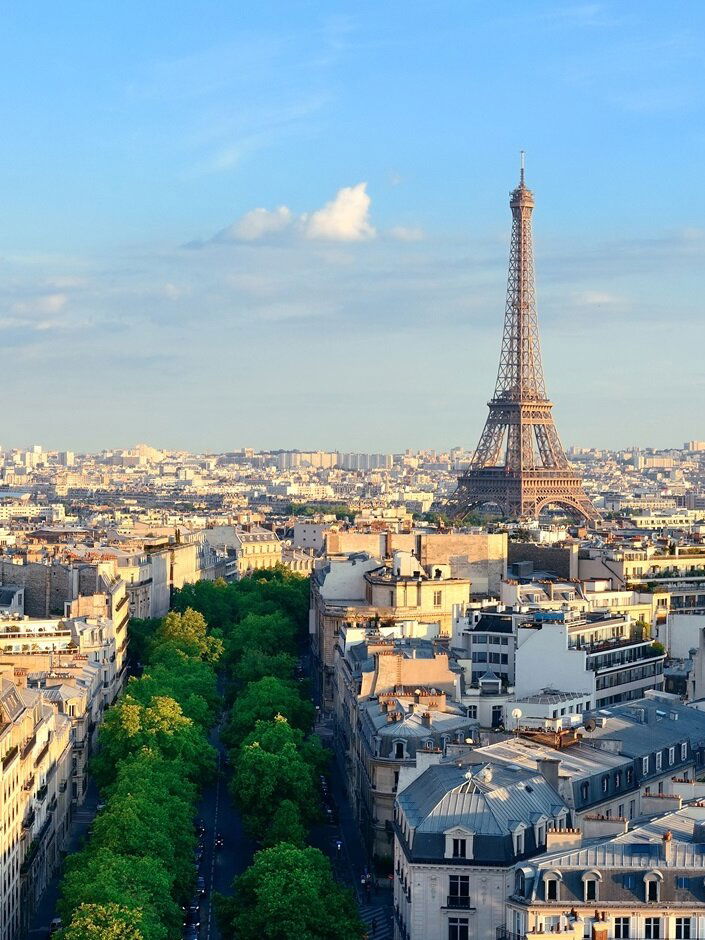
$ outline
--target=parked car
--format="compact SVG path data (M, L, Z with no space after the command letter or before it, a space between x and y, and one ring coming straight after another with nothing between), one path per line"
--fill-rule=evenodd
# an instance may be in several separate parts
M223 836L219 833L218 833L215 840L215 846L218 850L224 846L224 841Z
M52 919L49 928L48 936L51 937L55 935L62 927L62 922L61 918L57 917Z
M183 940L198 940L199 935L199 931L198 927L193 926L189 926L185 928L183 935Z
M206 895L206 885L205 880L201 875L197 879L197 892L198 896L203 897Z

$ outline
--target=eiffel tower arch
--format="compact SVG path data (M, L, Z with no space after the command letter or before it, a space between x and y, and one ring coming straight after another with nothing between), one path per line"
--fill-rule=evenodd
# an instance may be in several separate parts
M523 152L520 181L510 196L512 227L508 282L503 334L496 385L485 426L469 466L459 478L457 488L445 507L451 518L460 521L474 510L489 504L497 505L505 517L535 518L550 504L560 504L594 525L600 517L584 490L582 481L567 459L552 416L552 403L547 397L542 366L535 292L531 218L535 203L533 193L526 187Z

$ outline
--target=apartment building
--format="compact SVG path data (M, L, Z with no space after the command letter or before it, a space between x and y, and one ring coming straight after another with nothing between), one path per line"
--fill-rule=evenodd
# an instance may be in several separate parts
M507 904L507 921L495 936L500 940L548 940L558 934L571 940L626 938L633 940L696 940L705 934L705 804L695 803L671 813L663 814L628 831L586 841L582 832L574 831L563 836L561 846L518 867Z
M2 819L0 865L3 889L0 910L0 940L17 940L27 930L29 917L58 863L66 840L70 815L71 736L69 719L54 709L39 692L20 687L3 676L0 681L0 815Z
M316 677L324 707L330 710L333 706L333 677L336 642L342 627L354 624L391 624L404 621L418 621L435 626L439 635L450 636L454 609L459 605L466 606L470 595L470 581L466 578L452 578L447 567L436 565L426 570L412 553L397 552L390 565L381 564L379 560L363 552L330 559L314 570L311 580L311 601L309 624Z
M377 857L390 857L392 849L393 804L403 769L415 765L419 752L446 752L450 744L462 744L477 728L460 702L460 673L450 665L447 652L441 650L432 640L382 635L373 629L345 628L341 635L335 671L336 750L355 815L369 850Z
M394 895L396 940L482 940L493 938L506 921L506 900L514 888L516 867L545 850L551 827L564 830L570 812L555 790L541 773L524 772L479 757L471 762L453 761L429 767L399 793L395 808L394 831Z
M549 687L560 677L561 685L567 690L587 693L591 706L598 708L639 698L649 689L662 690L664 685L663 668L665 654L654 646L648 629L633 622L628 616L593 614L582 615L579 611L565 610L557 611L546 610L535 612L532 618L521 623L517 630L515 689L517 695L531 694L541 688Z

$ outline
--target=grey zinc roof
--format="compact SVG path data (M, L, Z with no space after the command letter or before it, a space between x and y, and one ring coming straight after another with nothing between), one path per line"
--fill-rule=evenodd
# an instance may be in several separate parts
M540 774L531 775L489 763L472 765L440 764L429 768L397 798L410 826L418 833L430 833L441 834L453 826L464 826L478 835L502 836L512 832L520 822L530 825L542 816L552 816L564 806L558 795Z
M606 718L606 724L585 735L584 742L597 747L601 741L618 740L622 743L621 752L632 757L670 746L687 738L695 748L705 745L705 713L671 701L649 698L623 705L613 706L597 711L596 715ZM643 713L653 719L644 724L640 719Z
M584 902L582 874L594 868L601 873L600 902L610 901L630 904L644 901L643 875L648 871L657 870L663 876L662 897L679 903L703 903L705 899L705 843L694 841L695 824L705 822L705 807L690 804L678 811L655 818L634 829L610 839L603 839L570 851L547 854L533 860L539 871L534 886L535 896L543 897L541 882L548 872L556 869L561 872L561 902ZM666 858L663 840L665 832L671 832L670 853ZM676 878L686 879L680 886Z

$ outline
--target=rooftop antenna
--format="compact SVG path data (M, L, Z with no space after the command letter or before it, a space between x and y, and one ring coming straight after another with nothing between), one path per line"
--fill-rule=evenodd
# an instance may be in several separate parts
M520 154L520 185L524 187L525 181L525 151L521 149Z

